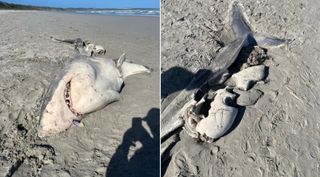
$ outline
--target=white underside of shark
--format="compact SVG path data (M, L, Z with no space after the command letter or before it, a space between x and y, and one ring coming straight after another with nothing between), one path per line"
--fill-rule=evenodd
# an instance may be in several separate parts
M120 99L120 92L125 78L133 74L144 73L150 73L151 71L145 66L127 62L125 60L125 56L124 54L116 61L109 59L80 56L80 58L75 59L70 63L68 64L51 84L43 104L40 125L38 132L39 137L47 136L67 130L72 124L74 120L80 121L82 115L102 109L107 105Z

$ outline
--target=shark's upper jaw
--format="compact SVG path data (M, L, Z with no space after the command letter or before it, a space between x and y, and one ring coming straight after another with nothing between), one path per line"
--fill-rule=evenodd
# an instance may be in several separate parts
M82 115L82 114L78 112L74 109L72 105L71 92L71 79L68 83L67 81L64 92L64 98L65 102L67 105L70 111L77 117L81 117Z

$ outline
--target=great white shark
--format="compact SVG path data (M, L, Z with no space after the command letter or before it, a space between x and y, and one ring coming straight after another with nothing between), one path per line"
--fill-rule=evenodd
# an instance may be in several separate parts
M141 73L148 73L152 72L149 68L142 65L127 62L125 54L122 54L117 60L79 55L69 63L63 69L52 82L44 99L41 112L40 123L38 131L38 136L43 137L55 134L67 130L75 122L79 122L85 114L96 111L115 101L119 100L121 89L126 78L131 75Z

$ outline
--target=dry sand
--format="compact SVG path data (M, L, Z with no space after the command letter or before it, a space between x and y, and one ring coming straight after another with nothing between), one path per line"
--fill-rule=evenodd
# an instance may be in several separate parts
M275 36L294 40L290 45L275 49L271 49L267 52L273 59L266 62L269 67L269 74L267 84L259 84L254 86L265 93L255 105L246 107L238 118L238 123L233 131L211 144L197 142L186 135L184 131L180 132L180 140L171 151L171 159L162 166L162 172L164 176L253 176L290 176L294 177L319 176L320 172L320 136L319 132L320 124L319 119L320 107L319 82L320 70L319 31L320 25L319 14L320 3L316 0L306 1L249 0L241 2L245 8L245 12L254 31L261 34ZM163 0L161 9L162 57L162 86L162 109L170 102L176 93L186 85L196 70L207 65L214 57L218 49L231 40L229 27L226 23L229 16L229 7L232 2L228 1L197 0L189 1L184 0L168 1Z
M64 176L158 176L159 126L159 17L125 17L94 15L84 15L67 13L27 11L0 11L0 154L0 176ZM125 86L121 94L121 100L112 104L101 110L88 115L83 119L84 127L74 127L63 133L40 141L36 136L36 129L38 124L42 99L55 73L64 66L65 62L73 56L73 47L50 40L50 35L59 38L77 38L88 39L107 48L106 58L117 58L125 51L130 61L151 67L154 71L150 74L132 76L125 81Z

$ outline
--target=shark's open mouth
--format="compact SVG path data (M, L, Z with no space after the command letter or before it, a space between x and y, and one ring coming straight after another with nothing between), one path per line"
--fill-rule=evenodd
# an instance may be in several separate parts
M66 85L64 95L65 101L71 112L78 117L80 117L83 115L81 114L74 109L72 105L71 92L71 79Z

